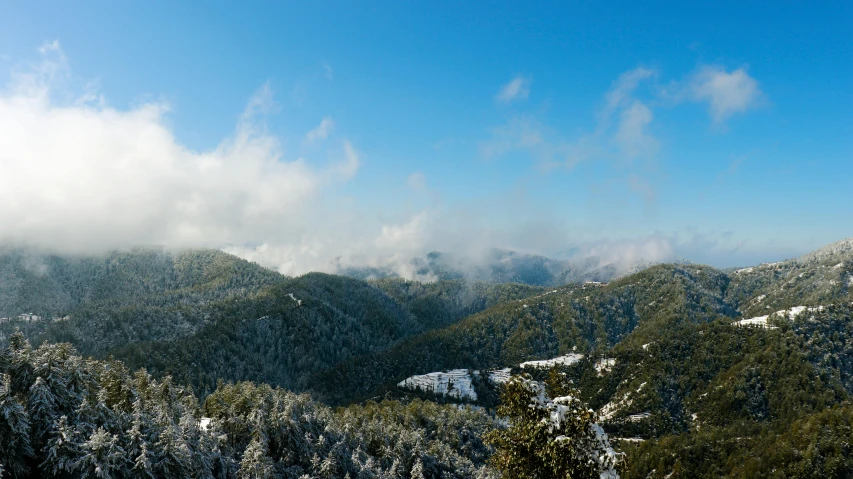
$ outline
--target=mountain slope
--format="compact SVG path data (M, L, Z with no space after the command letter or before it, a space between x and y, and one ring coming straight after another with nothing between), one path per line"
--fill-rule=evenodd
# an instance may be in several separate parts
M411 375L456 368L485 369L517 364L528 359L548 358L572 352L585 353L608 348L616 344L641 324L651 329L666 321L708 322L722 315L733 317L737 315L736 307L725 300L729 278L716 269L702 266L659 265L604 286L588 284L565 287L519 301L498 305L445 328L411 338L383 353L356 358L318 376L314 384L315 389L323 398L332 402L344 402L373 395L392 388L396 383Z
M125 252L115 252L102 256L76 257L46 256L20 250L7 251L0 256L0 277L4 278L0 292L0 310L7 319L0 320L0 339L21 328L32 339L71 342L85 355L98 355L113 347L139 341L157 340L189 335L203 325L208 318L207 309L214 303L236 297L252 297L267 287L287 281L286 277L255 264L216 250L191 250L176 252L140 248ZM32 313L35 317L18 318L23 313Z
M490 300L474 293L476 286L470 289L460 282L438 283L425 289L444 299L428 298L422 303L418 294L398 302L382 290L366 282L344 277L315 273L290 280L281 285L269 288L253 298L220 302L209 310L209 323L190 336L177 340L139 343L113 349L109 353L135 367L146 367L158 374L170 374L182 381L191 384L204 394L214 389L218 379L260 381L300 391L308 388L310 375L355 356L380 352L409 336L452 323L476 309L490 304ZM530 287L519 285L482 288L484 295L492 294L495 298L530 295Z

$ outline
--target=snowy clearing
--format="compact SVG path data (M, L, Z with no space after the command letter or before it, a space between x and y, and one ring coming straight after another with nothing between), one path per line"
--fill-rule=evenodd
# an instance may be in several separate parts
M575 363L579 361L583 358L582 354L571 353L566 355L546 360L537 360L524 362L520 364L521 368L531 367L536 368L550 368L557 365L565 365L567 366Z
M438 395L453 397L459 399L477 401L477 394L473 387L471 373L468 369L457 369L444 372L435 372L422 375L418 375L412 376L398 383L398 387L413 390L417 390Z
M781 310L769 315L760 316L741 320L735 322L734 326L756 326L768 329L775 329L775 327L767 324L767 321L770 316L786 317L792 320L805 312L815 312L823 310L824 306L811 307L803 306L798 306L785 310Z
M498 385L508 382L511 376L511 368L504 368L502 369L496 370L488 372L488 379L490 383Z

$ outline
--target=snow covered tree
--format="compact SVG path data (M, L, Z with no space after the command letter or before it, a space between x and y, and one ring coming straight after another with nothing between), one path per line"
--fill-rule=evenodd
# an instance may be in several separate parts
M418 458L415 463L412 469L411 474L411 479L425 479L423 468L423 464L420 458Z
M92 477L108 479L115 477L123 477L126 463L126 454L120 444L116 435L111 434L102 427L98 427L83 445L84 454L79 463L81 477Z
M189 475L191 467L191 454L182 436L175 426L169 425L163 429L158 438L153 449L155 454L152 468L155 472L155 476L164 477L179 477Z
M33 447L38 453L47 441L47 434L56 417L56 398L44 379L39 376L29 390L27 407L32 426Z
M30 422L26 409L13 394L12 387L12 378L7 374L1 374L0 379L0 458L4 468L15 476L23 475L27 470L26 458L34 454L30 444Z
M240 468L238 472L238 477L242 479L256 479L273 477L274 465L268 454L266 442L261 434L257 434L247 447L243 455Z
M601 427L593 422L595 415L593 411L585 408L577 398L569 395L549 399L543 386L525 376L514 376L504 387L497 413L509 420L508 428L493 430L487 434L487 439L496 449L491 463L507 477L522 479L618 479L615 467L619 455L610 447L608 439Z
M82 442L76 429L69 422L67 417L63 415L53 424L45 450L45 457L40 466L45 476L59 476L72 473L77 469L78 462L82 455Z

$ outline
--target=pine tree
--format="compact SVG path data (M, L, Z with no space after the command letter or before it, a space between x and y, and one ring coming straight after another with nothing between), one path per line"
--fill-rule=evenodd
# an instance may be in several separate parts
M242 479L260 479L273 477L274 467L273 461L268 455L266 442L261 434L256 434L255 438L249 443L244 452L239 471L237 476Z
M423 464L420 458L418 458L415 463L412 469L411 474L411 479L425 479L423 468Z
M26 459L34 454L30 442L30 422L26 409L15 397L12 390L12 378L7 374L1 374L0 379L0 454L5 468L11 472L13 476L22 475L27 472Z
M191 453L181 435L174 425L167 425L160 433L152 452L154 452L154 461L152 465L152 469L156 476L165 477L180 477L189 475L191 468Z
M40 467L45 476L60 476L74 473L83 454L83 445L78 433L73 426L69 424L68 418L63 415L53 424L45 450L45 457Z
M83 445L84 454L79 463L79 467L82 477L94 477L108 479L115 477L124 477L126 473L126 454L120 444L116 435L111 434L102 427L98 427Z
M50 427L56 418L56 400L53 393L43 378L39 376L30 388L28 396L28 412L32 425L33 448L39 453L47 440L47 434Z
M610 446L606 435L600 427L593 422L594 412L583 407L579 400L572 396L564 396L553 399L548 398L542 385L533 381L528 377L515 376L505 384L497 414L509 419L509 428L492 430L485 439L497 448L492 458L493 465L509 477L521 479L562 479L566 478L613 479L619 478L614 467L618 457Z

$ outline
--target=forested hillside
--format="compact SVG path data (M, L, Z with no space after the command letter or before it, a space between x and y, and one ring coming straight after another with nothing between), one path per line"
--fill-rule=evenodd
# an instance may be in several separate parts
M221 387L201 404L191 391L168 378L157 380L142 370L131 374L121 362L85 360L66 344L31 348L19 334L0 353L0 477L188 477L211 478L283 477L369 477L373 478L424 477L472 478L494 476L485 463L491 453L480 438L497 423L480 410L416 402L405 405L395 402L374 403L333 411L306 396L246 382Z
M456 473L460 478L497 473L484 464L491 451L480 438L496 424L488 413L441 403L471 402L493 410L507 376L524 372L539 381L560 374L625 455L617 467L622 477L811 477L814 470L826 477L848 477L853 471L846 437L851 433L853 373L853 241L846 240L793 260L726 271L694 264L657 265L606 284L589 282L547 288L510 283L488 283L457 279L423 283L394 278L365 280L315 273L291 279L222 253L199 250L177 254L139 250L98 259L42 258L41 263L17 252L3 255L4 306L11 316L0 324L8 348L4 355L7 426L30 438L3 443L6 453L24 459L4 466L10 471L47 467L31 458L44 453L61 416L78 423L73 434L84 447L62 453L79 458L59 464L82 468L96 459L81 459L96 443L134 451L133 418L149 415L151 450L169 451L163 435L179 437L215 467L179 458L159 470L218 471L213 475L236 475L248 456L260 458L251 467L273 468L287 478L305 473L339 477L368 469L377 477L414 477L416 465L424 478ZM450 396L402 388L397 384L412 376L450 370L445 378L466 378L475 394ZM44 420L32 394L43 394L58 412ZM297 409L313 419L286 425L282 421ZM65 341L104 361L77 358ZM412 444L389 452L383 440ZM89 407L120 425L111 430ZM26 410L36 418L25 427L19 417ZM171 390L167 399L152 399L152 391ZM226 432L227 443L208 435L206 431ZM36 350L25 345L25 335L37 344L48 343ZM201 428L201 414L212 419L210 429ZM313 394L313 400L274 387ZM331 411L312 400L347 408ZM303 444L286 434L308 434ZM52 365L73 371L51 374ZM115 458L113 467L133 467ZM432 457L419 453L428 442ZM365 400L391 398L379 405Z
M462 367L475 369L498 368L514 365L530 359L550 358L572 352L583 353L603 351L619 342L641 324L651 328L669 322L708 322L722 315L736 316L736 307L725 300L729 277L713 268L700 266L659 265L606 285L586 284L560 288L522 300L502 304L471 316L451 326L411 338L384 353L358 357L318 376L312 385L323 398L332 402L343 402L380 394L409 375Z
M490 284L456 279L425 284L396 279L367 281L316 273L292 279L218 251L199 250L176 253L139 249L100 257L68 258L13 251L2 256L5 283L3 308L11 316L0 322L0 339L19 329L33 342L69 342L86 355L104 358L110 355L125 360L131 367L147 367L156 374L172 374L205 395L215 388L218 380L256 380L301 391L308 389L307 377L353 356L382 351L406 337L449 324L492 305L542 292L540 288L517 284Z

